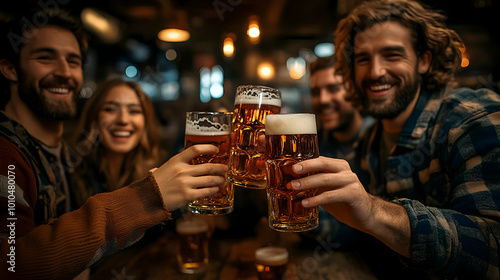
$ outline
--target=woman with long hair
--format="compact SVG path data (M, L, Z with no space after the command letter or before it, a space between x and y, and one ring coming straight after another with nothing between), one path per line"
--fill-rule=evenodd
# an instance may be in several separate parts
M110 78L100 83L93 95L86 103L83 109L73 142L75 150L82 159L82 163L77 169L77 174L81 175L79 181L86 193L82 195L81 202L85 201L87 197L96 193L112 191L146 175L151 168L159 165L161 155L160 151L159 126L154 111L153 105L138 83L117 78Z

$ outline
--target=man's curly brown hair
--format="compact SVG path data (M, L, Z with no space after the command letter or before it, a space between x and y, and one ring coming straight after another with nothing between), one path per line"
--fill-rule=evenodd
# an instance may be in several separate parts
M336 67L342 74L349 93L348 99L352 101L356 106L362 110L362 96L354 90L354 39L357 34L379 23L390 21L397 22L410 29L413 40L412 44L418 57L427 51L431 51L432 57L430 68L422 77L422 88L428 90L441 89L453 81L454 74L461 64L461 53L460 49L464 44L456 32L446 27L444 14L425 7L416 1L408 0L379 0L365 2L356 7L348 16L340 21L335 33L336 37L335 44L339 50L336 55L338 60Z

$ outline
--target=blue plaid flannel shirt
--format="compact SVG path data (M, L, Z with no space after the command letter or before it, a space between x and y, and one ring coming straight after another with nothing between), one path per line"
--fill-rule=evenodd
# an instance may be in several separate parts
M382 128L380 123L375 124L364 136L357 147L356 159L352 162L353 170L370 193L391 200L404 206L408 213L411 225L411 259L400 259L411 268L422 270L439 277L473 279L499 279L500 225L500 96L496 93L486 89L475 90L462 88L446 94L442 97L437 93L422 92L412 114L405 124L396 147L390 152L386 170L380 173L378 155Z

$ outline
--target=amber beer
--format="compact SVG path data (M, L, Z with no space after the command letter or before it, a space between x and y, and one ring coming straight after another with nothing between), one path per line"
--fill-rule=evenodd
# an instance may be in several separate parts
M227 164L229 156L230 137L231 129L232 113L216 112L188 112L186 121L185 148L198 144L211 144L219 147L219 153L206 155L201 155L195 158L190 162L191 164L214 163ZM219 192L213 195L201 198L188 204L188 206L191 212L200 214L219 215L233 212L234 198L234 190L232 184L226 183L219 187Z
M278 247L264 247L256 250L255 255L255 264L259 280L280 280L284 278L287 268L289 254L286 248Z
M176 223L176 231L179 237L177 259L181 272L189 274L200 273L205 271L209 261L208 244L208 235L209 227L207 223L200 219L190 218L192 219L179 219Z
M267 186L268 206L269 226L277 231L294 232L306 231L318 227L318 207L306 208L301 205L301 201L306 198L309 198L315 195L316 190L304 190L298 191L291 188L290 184L292 180L298 179L312 174L301 175L295 174L292 170L292 166L300 161L318 157L319 153L315 116L314 114L282 114L278 115L268 115L266 118L266 152L265 152L267 172Z
M276 89L264 86L246 85L237 88L234 106L231 139L231 144L229 160L229 164L228 181L238 186L256 189L264 189L266 186L266 178L265 163L262 157L265 149L258 141L259 135L264 135L265 129L265 117L269 114L279 114L281 106L281 93Z

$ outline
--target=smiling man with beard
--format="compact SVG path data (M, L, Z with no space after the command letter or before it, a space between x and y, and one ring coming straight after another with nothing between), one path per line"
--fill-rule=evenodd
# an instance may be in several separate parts
M170 212L196 199L216 193L219 185L224 183L227 166L219 164L189 165L190 160L202 154L218 153L218 148L212 145L197 145L183 151L159 167L151 170L147 176L115 191L89 197L81 208L75 207L75 196L80 190L72 185L72 163L68 149L62 138L63 130L63 121L76 115L76 100L83 81L82 69L87 45L80 21L60 9L31 11L12 21L0 34L0 73L2 110L0 113L0 219L9 225L0 229L0 279L72 279L79 274L84 277L87 268L100 259L129 246L139 240L147 229L171 219ZM29 24L30 20L39 25Z
M27 82L29 74L21 69L18 69L19 85L19 97L26 105L29 109L38 115L50 120L68 120L74 118L76 115L76 101L79 95L73 93L80 87L74 79L68 79L63 76L61 77L47 77L43 78L38 82L38 86L33 86ZM45 89L45 92L40 92L39 89ZM38 32L44 32L44 28L42 30Z
M323 157L298 163L292 167L297 174L318 173L292 182L291 186L298 191L306 189L318 189L316 197L302 200L303 207L322 206L325 210L340 221L367 234L359 239L359 249L379 279L499 279L500 229L500 96L489 89L455 88L453 76L460 64L462 42L456 32L446 27L445 18L441 13L425 8L416 1L396 0L364 1L344 19L340 21L336 31L337 63L336 67L342 74L349 92L348 97L356 107L378 119L375 125L368 129L358 143L355 159L351 162Z

